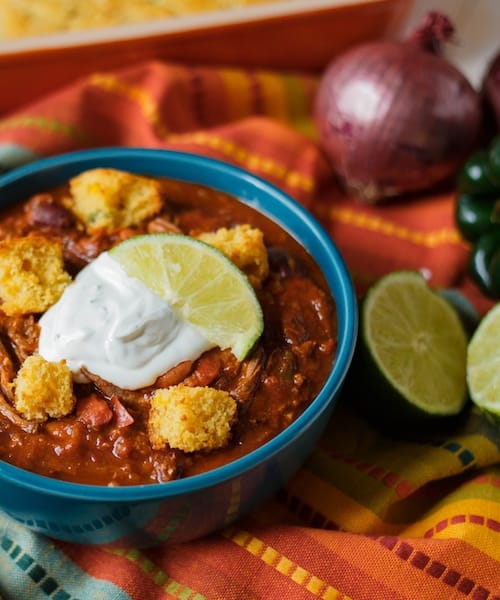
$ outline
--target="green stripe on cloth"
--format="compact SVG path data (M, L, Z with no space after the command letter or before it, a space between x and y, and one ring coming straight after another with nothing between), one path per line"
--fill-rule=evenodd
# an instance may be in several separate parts
M154 584L165 591L168 594L179 600L207 600L205 596L197 592L190 587L170 577L165 571L160 568L139 549L104 549L108 552L124 558L137 565L149 576Z
M86 133L71 123L67 123L51 118L40 116L35 116L24 115L0 120L0 132L11 129L26 128L48 133L63 135L68 138L90 143L95 141Z
M81 600L85 599L100 600L111 598L115 600L130 600L130 596L112 584L92 578L71 561L63 552L56 548L50 539L33 533L4 513L0 511L0 600L48 600Z
M284 90L288 108L288 116L289 124L293 127L309 137L315 137L315 132L313 122L311 116L311 110L310 101L300 77L288 74L280 76Z

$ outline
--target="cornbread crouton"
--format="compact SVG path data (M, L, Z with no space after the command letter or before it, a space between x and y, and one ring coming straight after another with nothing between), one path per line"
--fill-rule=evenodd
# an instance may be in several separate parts
M231 427L235 420L237 407L236 402L227 392L207 387L192 387L180 384L172 387L157 390L152 397L149 418L149 438L154 449L161 449L167 445L188 452L192 452L200 450L210 450L224 446L229 440Z
M108 168L96 168L82 173L70 180L70 189L71 197L65 200L65 205L82 221L89 232L100 230L110 231L139 224L159 211L162 205L159 182L152 179L126 172Z
M56 418L64 416L72 412L75 404L72 383L72 374L65 362L54 363L46 361L42 356L35 354L28 357L23 363L13 383L14 393L14 406L22 416L29 420L44 421L51 417Z
M214 232L206 232L198 235L197 238L215 247L221 251L241 270L246 274L250 282L253 287L259 287L269 272L269 267L267 253L264 243L262 231L247 224L235 226L234 228L220 228Z
M10 316L31 313L40 313L46 310L58 300L67 286L71 281L71 277L64 269L61 243L57 240L53 240L39 236L31 236L23 238L16 238L0 241L0 296L2 303L0 307L3 312Z

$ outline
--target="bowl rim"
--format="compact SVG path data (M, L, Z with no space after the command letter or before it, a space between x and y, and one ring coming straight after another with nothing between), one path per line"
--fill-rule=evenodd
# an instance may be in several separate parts
M18 486L48 495L88 501L135 501L171 498L209 488L240 476L262 463L266 463L295 440L311 422L321 417L341 388L352 360L358 329L358 310L356 297L351 277L343 258L331 237L311 213L284 191L268 181L238 166L210 157L176 150L134 147L106 147L87 150L79 150L39 159L0 175L0 190L36 176L43 172L54 179L54 186L65 181L72 175L58 178L54 174L77 165L81 165L77 172L86 169L85 163L106 162L117 160L154 160L183 166L196 176L182 178L168 173L166 177L200 183L201 173L208 172L211 183L201 183L232 195L274 220L297 239L296 235L278 218L263 208L253 206L233 188L237 182L272 200L274 205L281 206L294 218L301 220L311 232L318 249L327 260L330 271L326 273L325 268L302 240L298 240L310 253L319 266L331 288L330 280L335 277L338 288L334 294L338 320L337 347L333 367L320 392L307 408L285 429L266 443L234 461L206 472L167 482L114 487L84 484L60 480L28 471L0 460L0 478ZM136 172L148 173L145 163L143 169L137 167Z

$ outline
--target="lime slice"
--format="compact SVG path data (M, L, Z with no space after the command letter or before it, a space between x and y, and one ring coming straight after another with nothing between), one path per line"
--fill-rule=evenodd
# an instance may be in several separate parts
M471 400L488 416L494 421L500 422L500 304L495 304L483 318L472 337L467 350L467 364L466 368L467 380Z
M374 391L379 404L371 407L390 419L455 415L461 411L467 401L467 389L465 375L467 337L462 323L453 307L444 299L430 288L420 273L408 271L398 271L383 277L368 291L361 308L361 346L366 373L360 376L368 378L369 389Z
M223 253L206 243L187 236L176 234L151 234L129 238L112 249L109 254L122 265L128 275L139 280L165 300L178 315L196 328L211 342L223 349L230 348L238 360L242 360L249 352L263 331L263 316L260 304L247 278Z

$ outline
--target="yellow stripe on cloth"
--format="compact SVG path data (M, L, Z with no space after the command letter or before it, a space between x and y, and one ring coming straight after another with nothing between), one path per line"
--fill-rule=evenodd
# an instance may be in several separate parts
M292 188L296 188L309 193L313 191L315 184L313 179L298 172L293 170L288 170L286 166L271 159L249 151L230 140L211 134L201 131L199 132L170 136L169 141L176 143L195 144L208 147L220 152L232 160L244 166L249 170L259 171L266 175L271 176L282 181L283 184Z
M251 83L248 74L243 71L235 69L220 69L218 72L223 83L225 94L224 102L225 106L225 115L227 120L230 121L249 115L252 111L251 92Z
M129 84L112 75L96 73L89 78L90 83L108 92L116 94L136 105L144 118L154 129L157 135L168 143L179 144L197 144L219 152L248 169L275 178L290 188L295 188L309 194L314 191L315 183L313 178L289 169L275 160L258 154L217 135L201 131L169 135L168 129L162 120L157 102L148 91L139 86ZM228 109L237 117L239 112L251 113L251 109L248 105L241 108L239 103L250 104L250 78L243 73L227 69L219 71L229 93ZM280 87L289 91L280 95L290 106L287 111L290 119L301 118L306 114L305 93L298 79L289 76L283 77L261 76L267 85L280 83ZM290 95L297 96L293 100Z
M160 116L158 108L158 104L151 94L141 87L125 83L115 76L101 73L96 73L90 76L90 83L108 92L112 92L125 98L130 101L134 102L140 109L144 117L155 129L158 135L163 138L167 136L168 131Z
M465 541L472 546L499 562L500 562L500 519L498 502L475 498L463 500L447 504L438 510L434 510L429 516L406 527L402 530L401 535L407 538L420 537L439 539L459 538ZM492 517L486 515L496 515Z
M335 221L373 232L380 233L387 236L410 242L416 245L432 248L446 244L457 245L465 248L469 247L463 240L455 229L445 228L427 232L415 230L383 219L379 217L344 208L333 207L329 212L329 216Z
M375 514L359 504L340 490L326 484L312 474L302 470L290 493L298 492L293 501L293 512L305 512L297 501L297 496L305 503L327 516L339 529L355 533L373 535L398 536L404 538L437 538L442 539L457 538L462 539L495 560L500 561L500 514L498 517L499 502L487 499L470 498L454 501L450 499L439 507L433 507L428 510L428 514L412 523L398 524L385 522Z
M274 74L262 71L255 73L256 80L260 86L262 97L262 107L264 114L283 122L288 121L287 101L281 79Z
M336 527L353 533L386 534L398 535L403 526L399 524L392 524L384 522L374 511L358 502L338 488L322 479L309 470L303 468L286 488L294 513L309 512L315 515L315 519L318 520L318 515L322 515L324 521L329 521ZM303 511L300 503L308 507L308 511Z
M363 452L358 451L347 454L330 450L323 446L317 448L309 459L308 468L325 481L332 483L341 481L346 490L375 510L378 506L385 507L390 500L398 500L406 497L419 487L438 478L459 474L475 466L488 464L495 451L495 445L487 438L479 434L471 434L444 439L438 443L423 443L402 442L396 447L382 439L371 445L370 459L365 459ZM387 492L379 503L369 500L374 493L380 495L385 488Z
M228 529L222 532L222 535L242 548L295 583L323 600L352 600L352 598L344 594L339 590L331 586L321 579L317 577L309 571L288 558L266 543L248 532L243 530L232 529Z
M299 76L278 74L266 71L243 71L236 69L219 69L218 72L224 84L226 95L226 111L228 120L232 120L253 114L261 114L285 123L311 137L313 133L311 110L311 101L304 81Z
M353 510L364 507L369 513L403 526L417 518L424 511L415 492L434 481L460 475L474 468L487 467L498 455L497 443L488 436L489 430L476 429L487 426L483 420L476 422L476 414L472 413L465 430L438 437L423 432L424 439L406 440L388 438L343 407L339 406L320 443L311 454L302 472L286 489L294 498L295 502L302 502L310 507L309 514L320 513L315 520L331 521L350 531L350 526L343 521L339 523L334 500L329 500L329 495L338 493L337 488L355 503ZM359 532L372 533L372 526L377 527L377 523L368 521ZM322 486L320 495L311 491L315 485ZM327 503L323 509L318 506L319 501ZM475 428L477 432L468 432L468 427Z

